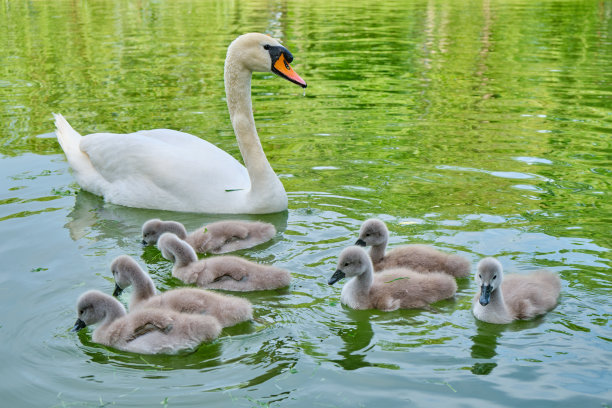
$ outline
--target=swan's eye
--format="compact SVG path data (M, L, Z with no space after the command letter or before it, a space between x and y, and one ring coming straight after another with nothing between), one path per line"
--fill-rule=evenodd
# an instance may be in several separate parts
M262 47L266 50L269 50L270 49L270 45L268 44L266 44Z
M498 275L494 275L492 279L495 280L497 276Z
M343 266L346 266L344 267L349 266L349 263L347 262L345 262Z
M483 279L482 278L481 274L478 275L479 279Z

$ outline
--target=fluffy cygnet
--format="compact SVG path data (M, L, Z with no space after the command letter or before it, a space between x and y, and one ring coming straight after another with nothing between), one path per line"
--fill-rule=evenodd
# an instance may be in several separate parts
M197 256L192 247L172 233L165 233L158 239L158 247L165 258L174 262L173 275L188 284L196 283L200 287L233 291L244 291L267 290L281 288L289 285L292 276L287 271L273 266L257 264L235 256L219 256L198 260Z
M152 308L169 309L182 313L204 314L215 317L223 327L228 327L244 321L252 319L252 305L248 300L232 296L220 294L197 288L184 288L174 289L155 295L155 289L152 279L138 264L135 260L125 254L116 258L111 265L111 269L116 284L113 296L117 296L129 286L133 287L130 303L130 311L145 308Z
M205 253L220 254L253 247L270 240L276 233L275 227L270 223L233 220L215 222L204 226L190 233L187 232L183 224L173 221L162 221L158 219L153 219L146 222L142 227L143 243L147 245L156 244L160 236L165 232L171 232L188 243L199 253Z
M393 268L409 268L419 272L443 272L456 277L469 277L471 265L469 261L460 255L450 255L439 251L430 246L422 245L408 245L395 248L385 254L389 233L385 223L377 219L371 219L364 222L360 230L359 238L355 244L361 246L371 246L370 255L376 272Z
M502 265L497 259L489 257L481 260L478 265L476 279L481 292L473 298L473 314L480 320L487 322L500 324L509 323L517 319L528 319L547 312L555 307L561 290L561 283L558 276L549 271L543 270L535 271L528 275L513 274L504 278Z
M404 308L421 308L431 303L454 296L457 289L457 284L451 276L438 272L423 274L415 272L409 269L393 269L374 274L371 260L363 248L355 246L344 249L340 254L337 269L328 282L330 285L345 277L352 278L342 287L341 302L354 309L378 309L388 311Z
M111 296L95 290L91 290L81 295L77 302L78 318L72 330L77 331L89 325L100 323L93 333L92 338L94 342L126 351L145 354L174 353L180 350L194 348L202 342L212 340L218 336L221 330L220 324L215 317L192 314L182 314L170 310L154 309L141 309L127 314L122 304L116 299Z

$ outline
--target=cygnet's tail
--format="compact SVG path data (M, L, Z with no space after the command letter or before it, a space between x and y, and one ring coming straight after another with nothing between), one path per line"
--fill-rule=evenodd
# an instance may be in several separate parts
M78 181L83 187L83 182L88 176L96 173L88 156L80 148L80 144L82 137L78 132L74 130L62 115L54 113L56 129L56 134L58 141L64 152L70 165L74 171Z

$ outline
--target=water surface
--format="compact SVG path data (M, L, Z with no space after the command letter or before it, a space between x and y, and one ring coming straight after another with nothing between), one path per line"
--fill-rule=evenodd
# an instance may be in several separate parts
M612 5L606 1L338 1L262 1L222 2L185 0L176 2L4 1L0 12L0 226L4 264L0 276L1 395L5 406L344 406L477 406L600 407L612 404L612 341L610 300L612 135ZM227 217L133 209L108 204L79 188L53 135L52 112L61 112L81 134L169 127L202 136L239 158L224 99L223 64L226 47L238 34L252 31L265 32L282 40L295 56L293 67L310 84L305 91L272 75L256 74L252 83L255 117L266 154L290 195L287 213L242 217L273 222L280 232L273 241L238 255L291 270L294 279L290 289L245 294L254 304L256 320L227 329L217 341L180 356L140 356L95 345L87 329L77 335L68 332L75 319L75 299L87 288L113 292L109 264L117 255L128 254L147 267L160 290L182 286L170 276L171 265L153 248L142 249L138 239L143 221L155 217L180 220L189 228ZM376 216L389 224L392 246L421 242L468 257L474 264L484 256L497 256L510 274L546 267L560 275L564 287L557 309L532 321L497 326L475 321L469 307L477 288L472 279L460 279L457 297L426 309L390 312L348 310L339 303L340 285L327 286L340 250L354 242L363 219Z

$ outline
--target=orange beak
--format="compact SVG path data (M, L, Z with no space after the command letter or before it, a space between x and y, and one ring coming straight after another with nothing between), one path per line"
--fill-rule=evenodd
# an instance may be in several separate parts
M305 88L307 87L306 82L294 71L286 60L284 54L281 54L273 66L273 72L284 78Z

